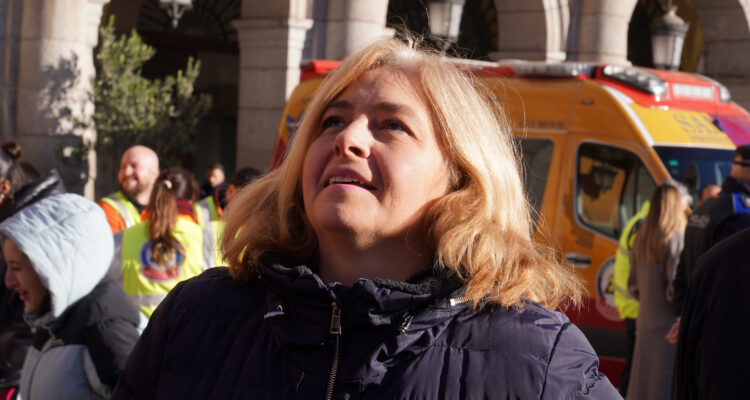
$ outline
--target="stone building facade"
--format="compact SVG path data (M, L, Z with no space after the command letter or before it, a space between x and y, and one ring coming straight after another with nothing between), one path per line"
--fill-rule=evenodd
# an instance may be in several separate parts
M375 38L392 36L397 25L425 24L425 10L419 1L395 0L193 0L194 8L184 14L176 31L167 30L168 19L155 0L0 0L0 141L12 139L22 144L25 159L43 170L55 167L62 172L69 188L93 198L113 188L111 165L105 174L92 153L85 167L65 160L66 143L74 141L61 111L87 112L82 100L95 70L93 60L99 28L108 15L115 15L120 32L135 29L164 56L156 58L149 72L158 77L160 69L187 53L201 58L205 65L197 88L214 95L215 105L203 139L207 157L230 159L229 169L250 165L261 168L267 167L278 123L286 99L299 80L299 67L305 60L318 58L341 59ZM666 5L664 0L467 0L459 44L477 48L479 57L493 60L510 58L556 62L568 60L628 63L628 56L646 44L628 40L628 32L634 30L635 17ZM745 0L676 0L680 15L692 24L683 61L690 71L703 73L727 85L737 102L750 109L750 2ZM221 134L225 145L219 151L214 143ZM75 133L94 137L94 131Z

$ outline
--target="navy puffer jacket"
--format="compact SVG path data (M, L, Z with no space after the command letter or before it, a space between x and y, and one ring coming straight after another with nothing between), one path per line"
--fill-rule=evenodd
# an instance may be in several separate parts
M215 268L177 286L157 309L129 359L114 394L113 399L198 398L401 399L475 399L479 398L516 399L620 399L607 378L598 371L598 358L582 333L563 315L527 301L519 310L487 306L477 312L461 299L461 283L427 272L407 283L359 279L352 287L324 283L306 266L285 266L278 258L268 256L259 265L259 279L244 285L231 279L226 268Z

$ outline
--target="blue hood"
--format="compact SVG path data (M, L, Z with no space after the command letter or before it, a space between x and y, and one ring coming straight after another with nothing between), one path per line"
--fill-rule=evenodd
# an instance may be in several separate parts
M114 248L113 237L104 213L96 204L78 195L72 194L60 194L46 198L23 209L0 225L0 234L14 242L19 249L28 256L43 285L49 290L51 299L51 313L54 318L58 317L71 305L89 293L106 274L113 256Z

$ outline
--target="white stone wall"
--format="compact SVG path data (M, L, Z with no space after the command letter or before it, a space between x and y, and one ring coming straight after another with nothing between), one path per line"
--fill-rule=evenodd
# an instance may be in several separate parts
M327 12L325 48L325 59L342 59L358 50L376 39L386 36L393 36L392 30L385 28L386 16L388 5L388 0L328 0Z
M0 140L4 141L15 138L16 126L16 112L17 108L16 99L17 95L18 61L20 34L22 0L0 0Z
M627 63L627 35L630 19L636 4L637 0L570 0L574 3L572 8L577 15L571 16L571 24L575 24L570 31L576 33L567 39L575 42L573 46L567 46L574 51L568 54L568 60L601 62L608 63Z
M64 164L56 152L59 142L65 144L69 130L60 118L59 111L67 105L81 112L81 98L94 72L92 49L96 44L102 6L109 0L0 0L0 139L16 138L24 148L27 159L43 170L56 166L62 172L70 189L92 195L94 190L89 179L97 175L93 163L82 168ZM242 0L242 17L233 23L238 32L240 51L238 70L239 77L237 150L237 167L248 166L267 168L279 121L287 98L299 80L299 69L305 49L309 56L341 59L376 38L393 34L385 26L388 0L282 0L278 1ZM569 60L626 63L628 24L637 0L495 0L499 26L498 49L491 57L553 61ZM737 102L750 109L750 0L692 0L706 43L705 66L707 74L727 85ZM313 5L317 9L315 31L311 34ZM93 132L77 132L93 138Z
M495 5L498 17L498 51L490 54L491 59L518 59L548 61L552 62L565 60L565 47L569 26L569 8L567 0L495 0Z
M750 0L693 0L693 6L699 21L705 42L705 74L714 78L726 85L732 94L733 100L750 110Z
M312 20L308 18L308 2L301 0L279 1L271 8L263 7L253 1L246 0L243 4L242 19L233 24L237 28L240 51L239 88L237 126L237 168L251 166L264 170L268 167L279 121L287 98L299 81L303 47L306 33L312 26Z
M91 154L85 165L67 164L57 151L59 146L74 145L77 141L72 135L82 135L89 140L94 140L94 131L72 132L71 126L64 117L66 107L76 113L92 112L85 104L85 93L95 72L93 62L93 48L96 44L102 8L106 0L24 0L22 11L18 60L16 128L15 137L25 151L26 159L42 171L57 167L63 177L68 190L84 194L92 199L94 195L95 155Z

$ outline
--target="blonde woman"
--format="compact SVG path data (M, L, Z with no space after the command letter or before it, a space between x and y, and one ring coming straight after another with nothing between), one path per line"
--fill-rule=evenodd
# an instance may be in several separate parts
M193 397L214 398L620 398L609 382L597 369L598 358L581 332L554 308L579 301L580 283L570 270L542 257L530 239L531 224L512 138L502 116L475 87L471 79L435 55L420 52L397 40L382 40L350 57L322 84L308 107L287 160L278 168L243 189L227 208L223 248L230 269L217 269L178 286L157 309L131 357L113 398Z
M633 363L627 394L627 399L670 399L670 391L675 349L665 338L675 320L677 314L673 304L673 283L676 269L683 246L686 221L686 211L689 204L687 192L679 184L670 182L659 186L652 196L649 212L637 233L633 246L631 257L631 275L629 279L630 289L640 302L640 309L636 324L636 338Z

